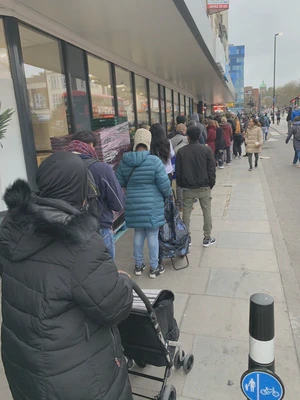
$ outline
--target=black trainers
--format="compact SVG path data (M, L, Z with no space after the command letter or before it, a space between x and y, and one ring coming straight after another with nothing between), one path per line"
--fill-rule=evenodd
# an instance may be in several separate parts
M137 266L136 264L135 269L135 275L137 276L141 276L142 272L146 269L146 264L142 264L142 266Z
M253 168L250 167L249 170L250 172L253 171Z
M216 239L211 237L209 238L204 238L203 241L203 247L208 247L213 245L216 244Z
M190 236L189 238L189 246L193 245L192 244L192 241Z
M159 266L155 269L152 269L151 267L150 271L150 275L149 275L151 279L154 279L165 272L165 269L163 265L157 265Z

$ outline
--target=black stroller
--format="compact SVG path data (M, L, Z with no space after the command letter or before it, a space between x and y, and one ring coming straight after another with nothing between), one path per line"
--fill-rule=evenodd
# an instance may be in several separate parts
M165 290L152 290L142 291L134 281L134 299L132 311L127 319L118 326L120 332L125 355L128 361L129 374L159 382L163 384L157 396L150 397L137 393L132 394L144 399L157 400L176 400L176 388L172 385L167 385L167 381L171 374L172 367L179 370L182 366L185 372L188 373L192 370L194 362L194 356L191 354L186 355L181 349L181 345L178 341L180 332L174 317L174 295L171 291ZM159 367L165 367L164 374L162 378L145 374L140 372L130 370L133 365L133 359L138 367L142 369L147 365L151 365ZM176 348L178 349L175 355Z

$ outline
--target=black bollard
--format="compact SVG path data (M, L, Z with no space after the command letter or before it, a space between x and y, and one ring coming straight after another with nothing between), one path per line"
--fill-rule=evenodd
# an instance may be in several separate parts
M249 332L250 336L249 349L249 370L256 369L267 369L275 373L274 337L275 336L274 317L274 300L271 296L264 294L253 294L250 299L250 311Z

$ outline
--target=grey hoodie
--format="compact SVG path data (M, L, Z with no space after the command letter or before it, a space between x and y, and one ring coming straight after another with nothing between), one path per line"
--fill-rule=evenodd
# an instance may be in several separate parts
M202 142L203 140L205 145L207 141L207 133L206 129L204 125L200 123L199 115L196 113L195 113L191 116L191 120L194 120L197 124L197 125L200 129L202 138ZM201 143L201 139L200 137L200 141Z

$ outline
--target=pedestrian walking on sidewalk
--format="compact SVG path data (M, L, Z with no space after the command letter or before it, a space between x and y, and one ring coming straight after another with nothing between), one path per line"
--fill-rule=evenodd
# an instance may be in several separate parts
M286 120L288 124L288 134L289 134L291 127L292 121L291 117L292 119L292 107L289 107L288 115L287 116Z
M261 128L259 122L255 119L251 118L246 132L245 137L246 153L248 154L249 166L249 171L253 171L253 153L255 156L255 167L259 166L258 165L259 154L261 153L261 147L263 144L263 137Z
M91 131L83 131L73 135L73 139L67 148L66 151L78 154L85 164L93 176L96 184L100 191L100 195L98 199L99 211L100 233L103 238L109 252L112 258L115 259L115 248L114 237L112 229L113 219L113 211L120 212L125 207L125 196L113 170L108 164L99 161L95 149L96 143L96 139Z
M288 135L286 139L286 144L288 144L292 136L293 136L293 145L295 153L294 156L293 165L297 165L298 161L300 161L300 116L299 116L294 119L294 123L290 130ZM300 168L300 165L297 166Z
M226 163L229 167L231 163L231 152L230 148L231 146L231 142L233 139L233 133L232 129L231 124L228 123L226 117L222 117L220 126L223 130L224 137L226 148Z
M88 211L88 183L87 170L81 159L72 153L62 152L52 155L43 162L37 172L38 195L34 194L26 181L18 180L5 192L4 199L9 209L0 229L0 260L2 283L2 359L13 400L39 400L43 399L68 400L132 400L127 368L117 325L129 316L132 306L132 281L126 273L118 271L99 233L99 220Z
M265 136L264 140L265 138L265 141L267 141L268 135L270 128L271 122L270 118L269 118L267 113L265 113L266 123Z
M281 120L281 114L279 109L276 114L277 121L277 125L279 125Z
M216 179L216 168L214 155L210 147L202 145L199 142L201 132L198 127L189 127L187 133L189 144L178 151L176 161L176 177L178 185L183 188L184 196L183 221L190 233L190 218L194 203L194 201L198 199L203 212L204 226L203 228L204 232L203 246L207 247L216 243L215 239L211 237L212 226L211 205L211 189L214 187Z
M225 143L224 137L223 130L219 125L217 121L213 121L216 127L216 134L215 149L216 149L215 153L216 165L217 163L220 169L224 169L224 150L226 146Z
M157 123L151 126L150 131L152 136L151 143L151 148L150 150L151 154L156 156L160 158L164 165L167 174L170 180L172 186L173 173L172 158L176 155L173 148L172 143L167 137L164 129L161 124Z
M235 121L236 125L236 129L233 135L234 143L233 148L233 152L236 159L238 157L241 158L242 152L242 147L241 149L243 139L242 137L240 121L236 116Z
M267 118L264 113L261 113L259 120L259 124L260 123L263 136L263 140L264 142L266 141L267 133L267 128L268 122Z
M158 157L150 154L151 142L151 132L140 128L135 134L133 152L123 154L121 162L117 171L117 177L122 187L126 188L125 220L128 228L134 228L134 245L135 275L140 276L146 268L143 251L145 239L147 238L150 258L150 278L154 279L165 271L164 267L159 264L159 228L164 225L165 221L164 216L164 200L171 195L171 185L163 163Z

